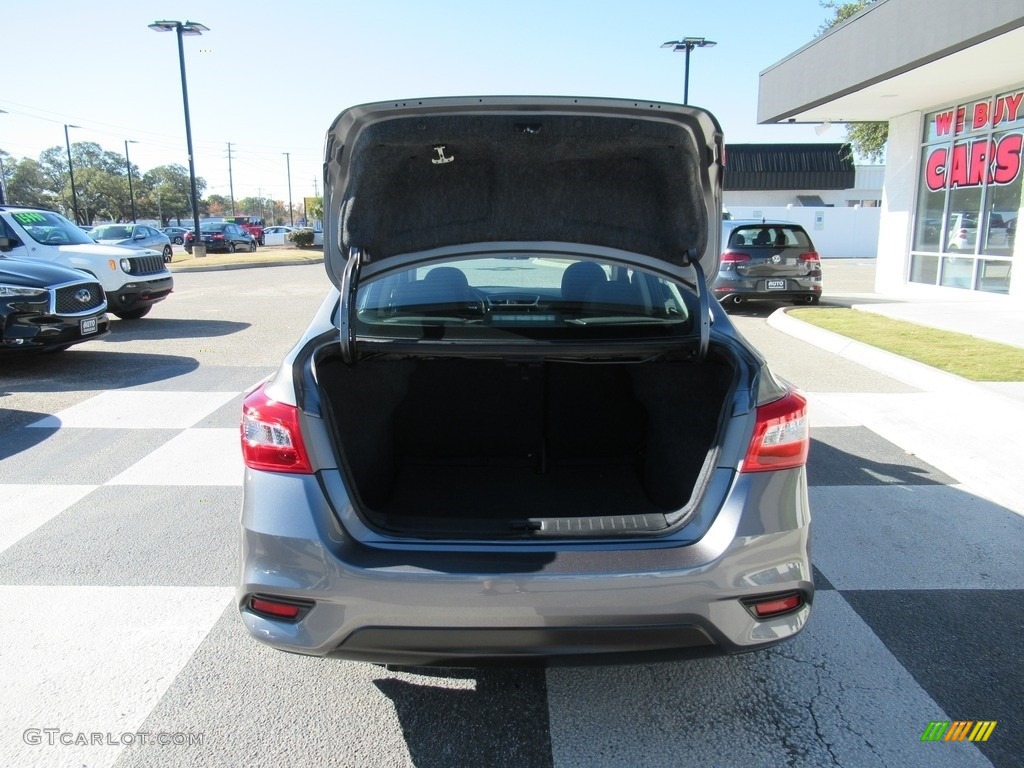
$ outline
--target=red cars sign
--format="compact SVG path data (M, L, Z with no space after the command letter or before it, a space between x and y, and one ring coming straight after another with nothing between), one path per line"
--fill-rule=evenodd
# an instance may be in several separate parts
M1021 172L1021 154L1024 137L1023 133L1008 133L996 138L982 137L948 146L934 148L926 158L925 181L930 191L939 191L943 189L978 186L984 182L1003 185L1013 182ZM986 101L936 114L933 119L936 136L962 133L969 123L971 130L979 130L1017 121L1019 117L1024 117L1024 90L1013 94L999 97L993 102Z

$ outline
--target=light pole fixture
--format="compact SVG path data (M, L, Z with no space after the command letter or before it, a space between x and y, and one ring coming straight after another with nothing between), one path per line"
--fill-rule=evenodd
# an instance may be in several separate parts
M77 226L83 222L80 220L77 202L77 197L74 179L72 158L68 132L69 128L80 128L80 126L74 125L64 124L69 172L72 195L72 200L75 217L75 222Z
M286 158L288 183L289 203L289 218L290 226L294 226L293 214L291 182L290 173L290 153L286 152L284 154Z
M670 48L674 52L685 51L684 80L684 94L683 105L688 104L688 91L689 71L690 53L695 48L713 47L718 43L706 39L702 37L684 37L679 40L666 42L660 46L663 48Z
M138 142L134 140L125 140L125 148L126 164L128 176L130 200L133 224L137 222L136 210L134 198L131 166L130 162L128 144Z
M177 38L184 111L190 179L191 200L193 215L194 234L193 246L198 249L202 244L200 233L198 198L194 162L184 55L183 35L197 36L210 30L202 24L192 21L163 20L154 22L147 26L155 31L176 31Z

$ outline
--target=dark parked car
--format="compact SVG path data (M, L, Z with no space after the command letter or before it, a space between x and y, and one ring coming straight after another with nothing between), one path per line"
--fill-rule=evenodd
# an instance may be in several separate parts
M257 240L239 225L231 222L209 222L201 224L200 233L205 244L208 252L221 251L232 253L239 251L255 252L257 248ZM191 254L194 234L190 231L185 234L184 247L187 252Z
M398 664L463 666L543 660L629 661L757 650L792 637L806 625L813 595L805 463L809 439L805 399L775 378L708 291L705 276L717 274L723 167L722 132L714 117L700 108L632 100L548 97L472 97L367 104L342 112L326 136L324 262L332 285L327 299L277 373L245 397L241 429L245 470L238 603L245 626L257 640L290 652Z
M820 258L807 232L798 224L783 221L749 220L734 219L722 222L722 251L718 271L712 283L712 290L716 298L725 305L739 305L749 300L790 301L796 304L818 304L822 293L822 275Z
M97 242L104 245L119 245L144 249L150 249L161 252L165 263L169 263L172 259L173 250L168 236L159 230L145 225L131 224L110 224L95 226L88 234Z
M162 231L170 240L174 244L183 244L185 235L192 230L187 228L178 226L169 226L162 228Z
M109 322L105 313L107 303L102 286L92 277L83 272L50 264L24 261L0 256L0 352L58 351L79 343L107 335Z

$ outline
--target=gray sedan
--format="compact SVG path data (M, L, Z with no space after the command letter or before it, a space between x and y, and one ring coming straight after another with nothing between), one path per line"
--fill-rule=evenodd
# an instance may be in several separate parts
M742 338L704 284L716 275L723 167L720 125L696 107L598 98L473 96L361 105L341 114L327 134L324 186L328 298L275 374L248 394L242 408L243 496L237 607L253 638L287 652L402 665L470 666L532 662L635 661L751 651L794 637L808 621L814 589L809 552L810 521L805 464L809 442L805 398L773 376L762 357Z
M173 252L170 240L166 234L152 227L134 224L111 224L97 226L89 234L96 242L106 245L120 245L138 248L146 248L161 251L165 263L171 261Z

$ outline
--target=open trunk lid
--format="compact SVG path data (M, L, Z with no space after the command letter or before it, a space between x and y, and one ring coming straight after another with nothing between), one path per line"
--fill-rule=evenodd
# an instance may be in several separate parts
M608 247L657 259L676 272L696 261L704 275L715 275L718 267L723 156L721 131L714 117L702 109L672 104L611 99L560 97L457 97L374 103L347 109L333 122L325 142L325 263L332 282L341 289L349 254L358 252L364 265L416 252L471 243L545 241Z

